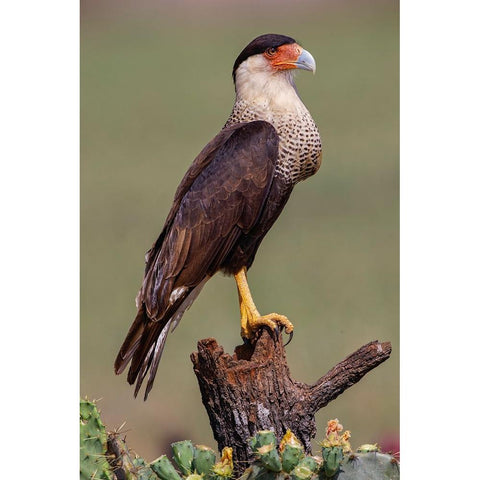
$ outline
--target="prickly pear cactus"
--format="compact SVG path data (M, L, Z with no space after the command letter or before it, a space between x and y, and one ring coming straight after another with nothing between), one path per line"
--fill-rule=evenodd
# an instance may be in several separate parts
M277 449L277 441L273 432L269 431L259 431L250 441L250 445L255 455L256 459L250 467L245 470L240 480L281 480L285 479L300 480L310 480L319 471L320 465L320 459L315 457L305 455L303 446L300 442L290 430L288 430Z
M378 452L369 452L365 453L352 453L342 462L338 474L334 480L357 480L380 479L385 479L396 480L400 478L398 461L393 456ZM320 479L327 478L320 476Z
M256 459L251 466L246 469L240 480L368 480L399 480L399 468L398 463L392 456L381 453L376 445L363 445L354 453L351 448L349 441L351 435L349 430L342 434L343 426L336 419L328 422L325 439L321 443L321 456L313 456L305 455L303 446L291 431L287 431L278 448L275 436L271 431L259 431L250 441L250 445L255 455Z
M115 480L119 479L132 480L158 480L158 478L151 469L144 459L138 456L127 447L124 439L122 439L119 433L108 433L108 455L113 475Z
M113 480L109 464L106 457L107 443L107 436L104 425L101 421L99 413L94 403L82 399L80 402L80 480Z
M234 471L231 447L223 448L221 458L217 461L214 450L202 445L194 446L190 440L172 443L173 463L164 455L149 463L129 450L118 432L107 434L95 404L86 400L80 401L80 480L230 480ZM328 422L325 439L320 443L321 451L319 456L306 455L302 444L289 429L278 445L275 434L271 431L260 431L248 441L256 459L244 472L239 480L393 480L399 479L399 465L394 457L380 452L377 445L364 444L353 453L349 442L350 432L341 433L343 428L337 419Z
M201 445L193 446L192 441L187 440L172 444L173 456L174 461L181 473L179 473L172 462L164 455L149 464L151 469L160 480L225 480L230 478L233 474L233 470L232 449L228 447L224 448L220 459L217 463L215 454L212 449Z
M349 441L351 435L349 431L345 431L341 436L340 433L344 427L335 419L328 422L326 430L326 437L321 443L321 449L323 462L318 475L319 480L369 480L382 479L395 480L399 479L399 465L397 460L390 455L381 453L377 445L365 444L360 447L353 454Z
M128 449L118 433L107 433L101 419L95 403L81 398L80 403L80 480L116 480L120 478L128 480L159 480L146 462Z
M218 462L214 451L208 447L201 445L194 446L191 441L183 441L172 444L173 458L176 466L164 455L149 463L128 449L125 443L118 432L107 433L101 419L95 403L81 399L80 404L80 480L117 480L121 478L127 480L228 480L233 474L232 448L227 447L223 449L221 457Z
M194 450L194 456L192 464L193 470L198 474L208 478L212 474L214 466L216 462L216 456L213 450L207 446L201 445L197 445Z

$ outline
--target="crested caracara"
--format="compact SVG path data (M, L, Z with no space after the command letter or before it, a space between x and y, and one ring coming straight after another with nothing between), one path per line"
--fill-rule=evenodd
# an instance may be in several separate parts
M283 209L296 183L316 173L321 164L322 152L320 135L313 119L298 95L293 76L295 69L315 71L315 59L291 37L275 34L266 34L256 38L244 48L235 61L233 71L236 97L232 112L222 130L205 146L188 170L177 189L172 206L159 237L147 253L143 283L136 299L138 312L115 361L115 373L120 374L130 362L127 380L131 384L136 382L135 397L148 372L145 400L151 389L169 330L173 330L208 280L218 271L234 276L239 294L241 321L241 336L246 340L252 339L260 327L284 328L287 333L293 333L293 326L285 316L275 313L261 315L256 308L247 283L246 272L252 264L260 243Z

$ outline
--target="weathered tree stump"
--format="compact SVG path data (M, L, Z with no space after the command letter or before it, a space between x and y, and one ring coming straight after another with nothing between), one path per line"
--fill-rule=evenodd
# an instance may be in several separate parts
M226 354L213 337L198 342L198 352L192 353L191 358L200 388L202 397L219 450L226 446L232 447L237 472L241 472L252 458L247 439L260 430L273 430L279 440L289 428L304 445L307 452L311 453L311 440L316 435L315 413L348 388L360 380L363 376L388 358L391 352L391 343L373 341L362 347L334 367L311 386L291 379L281 336L264 329L256 343L236 347L234 355Z

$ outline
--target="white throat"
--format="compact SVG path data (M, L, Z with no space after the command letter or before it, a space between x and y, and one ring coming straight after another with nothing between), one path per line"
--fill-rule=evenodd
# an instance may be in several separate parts
M252 56L246 60L237 68L235 78L235 85L237 101L245 102L252 108L256 110L267 110L273 112L281 112L300 113L305 111L306 109L299 97L293 79L293 70L273 71L265 58L261 54Z

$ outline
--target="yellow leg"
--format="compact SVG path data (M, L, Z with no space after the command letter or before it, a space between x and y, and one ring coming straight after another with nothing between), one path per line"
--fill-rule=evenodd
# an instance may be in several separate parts
M237 286L239 298L241 317L241 332L242 338L251 339L255 336L256 331L262 326L266 326L273 331L278 327L284 327L287 334L292 334L293 330L293 326L286 316L275 313L271 313L267 315L261 316L255 305L247 282L246 272L246 268L242 266L242 269L234 276Z

